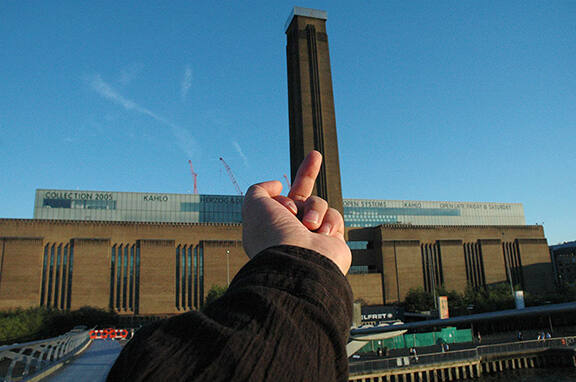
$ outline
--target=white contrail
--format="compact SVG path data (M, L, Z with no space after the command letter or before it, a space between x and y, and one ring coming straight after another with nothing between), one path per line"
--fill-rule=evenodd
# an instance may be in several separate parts
M118 81L122 86L125 86L129 84L135 79L136 79L144 67L144 65L140 63L135 63L126 67L121 70L120 77Z
M148 116L161 123L171 128L173 134L177 140L178 147L189 157L192 157L198 151L196 141L192 135L185 129L175 124L163 117L127 98L121 95L107 83L102 79L100 75L95 75L88 81L93 90L103 97L111 101L116 104L121 106L130 111L134 111Z
M246 156L243 152L242 149L238 143L239 142L234 141L232 142L236 150L239 154L243 160L246 167L249 167L248 160Z
M181 85L181 98L183 102L185 100L190 88L191 88L192 82L192 71L191 67L187 65L185 69L184 76Z

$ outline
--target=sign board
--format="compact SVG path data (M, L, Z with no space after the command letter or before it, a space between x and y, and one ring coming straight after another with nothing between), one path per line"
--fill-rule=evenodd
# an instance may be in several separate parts
M445 319L449 318L449 311L448 300L447 296L438 296L439 317L441 319Z
M362 306L361 311L361 321L363 325L370 324L377 325L384 322L388 322L392 321L403 320L403 310L396 307L386 306Z

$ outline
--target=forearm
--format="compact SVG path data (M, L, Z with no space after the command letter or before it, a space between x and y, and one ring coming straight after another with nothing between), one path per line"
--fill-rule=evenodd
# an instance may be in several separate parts
M173 380L186 379L218 381L264 380L287 381L325 381L347 380L347 358L345 348L352 312L352 295L345 277L331 261L312 251L294 247L275 247L264 251L252 259L236 276L225 295L207 308L204 314L193 312L178 316L142 331L126 348L110 373L109 381L153 379Z

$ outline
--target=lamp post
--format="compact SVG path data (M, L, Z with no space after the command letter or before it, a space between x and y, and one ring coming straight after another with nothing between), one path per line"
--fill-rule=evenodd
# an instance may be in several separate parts
M229 257L230 253L229 250L226 250L226 254L227 270L227 286L231 285L230 284L229 264Z

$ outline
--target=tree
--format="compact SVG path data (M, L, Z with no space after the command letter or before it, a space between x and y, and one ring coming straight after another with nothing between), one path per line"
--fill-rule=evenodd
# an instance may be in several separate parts
M434 300L432 294L426 291L423 288L419 287L414 289L410 289L405 298L404 303L405 310L410 312L421 311L428 311L434 309Z
M97 327L108 327L117 325L118 321L117 313L87 306L74 311L63 311L41 307L22 309L0 312L0 344L4 343L25 342L45 338L54 337L66 333L76 326L83 325L88 328Z
M222 296L227 291L227 287L223 286L216 285L212 285L206 296L202 310L203 310L213 302Z

